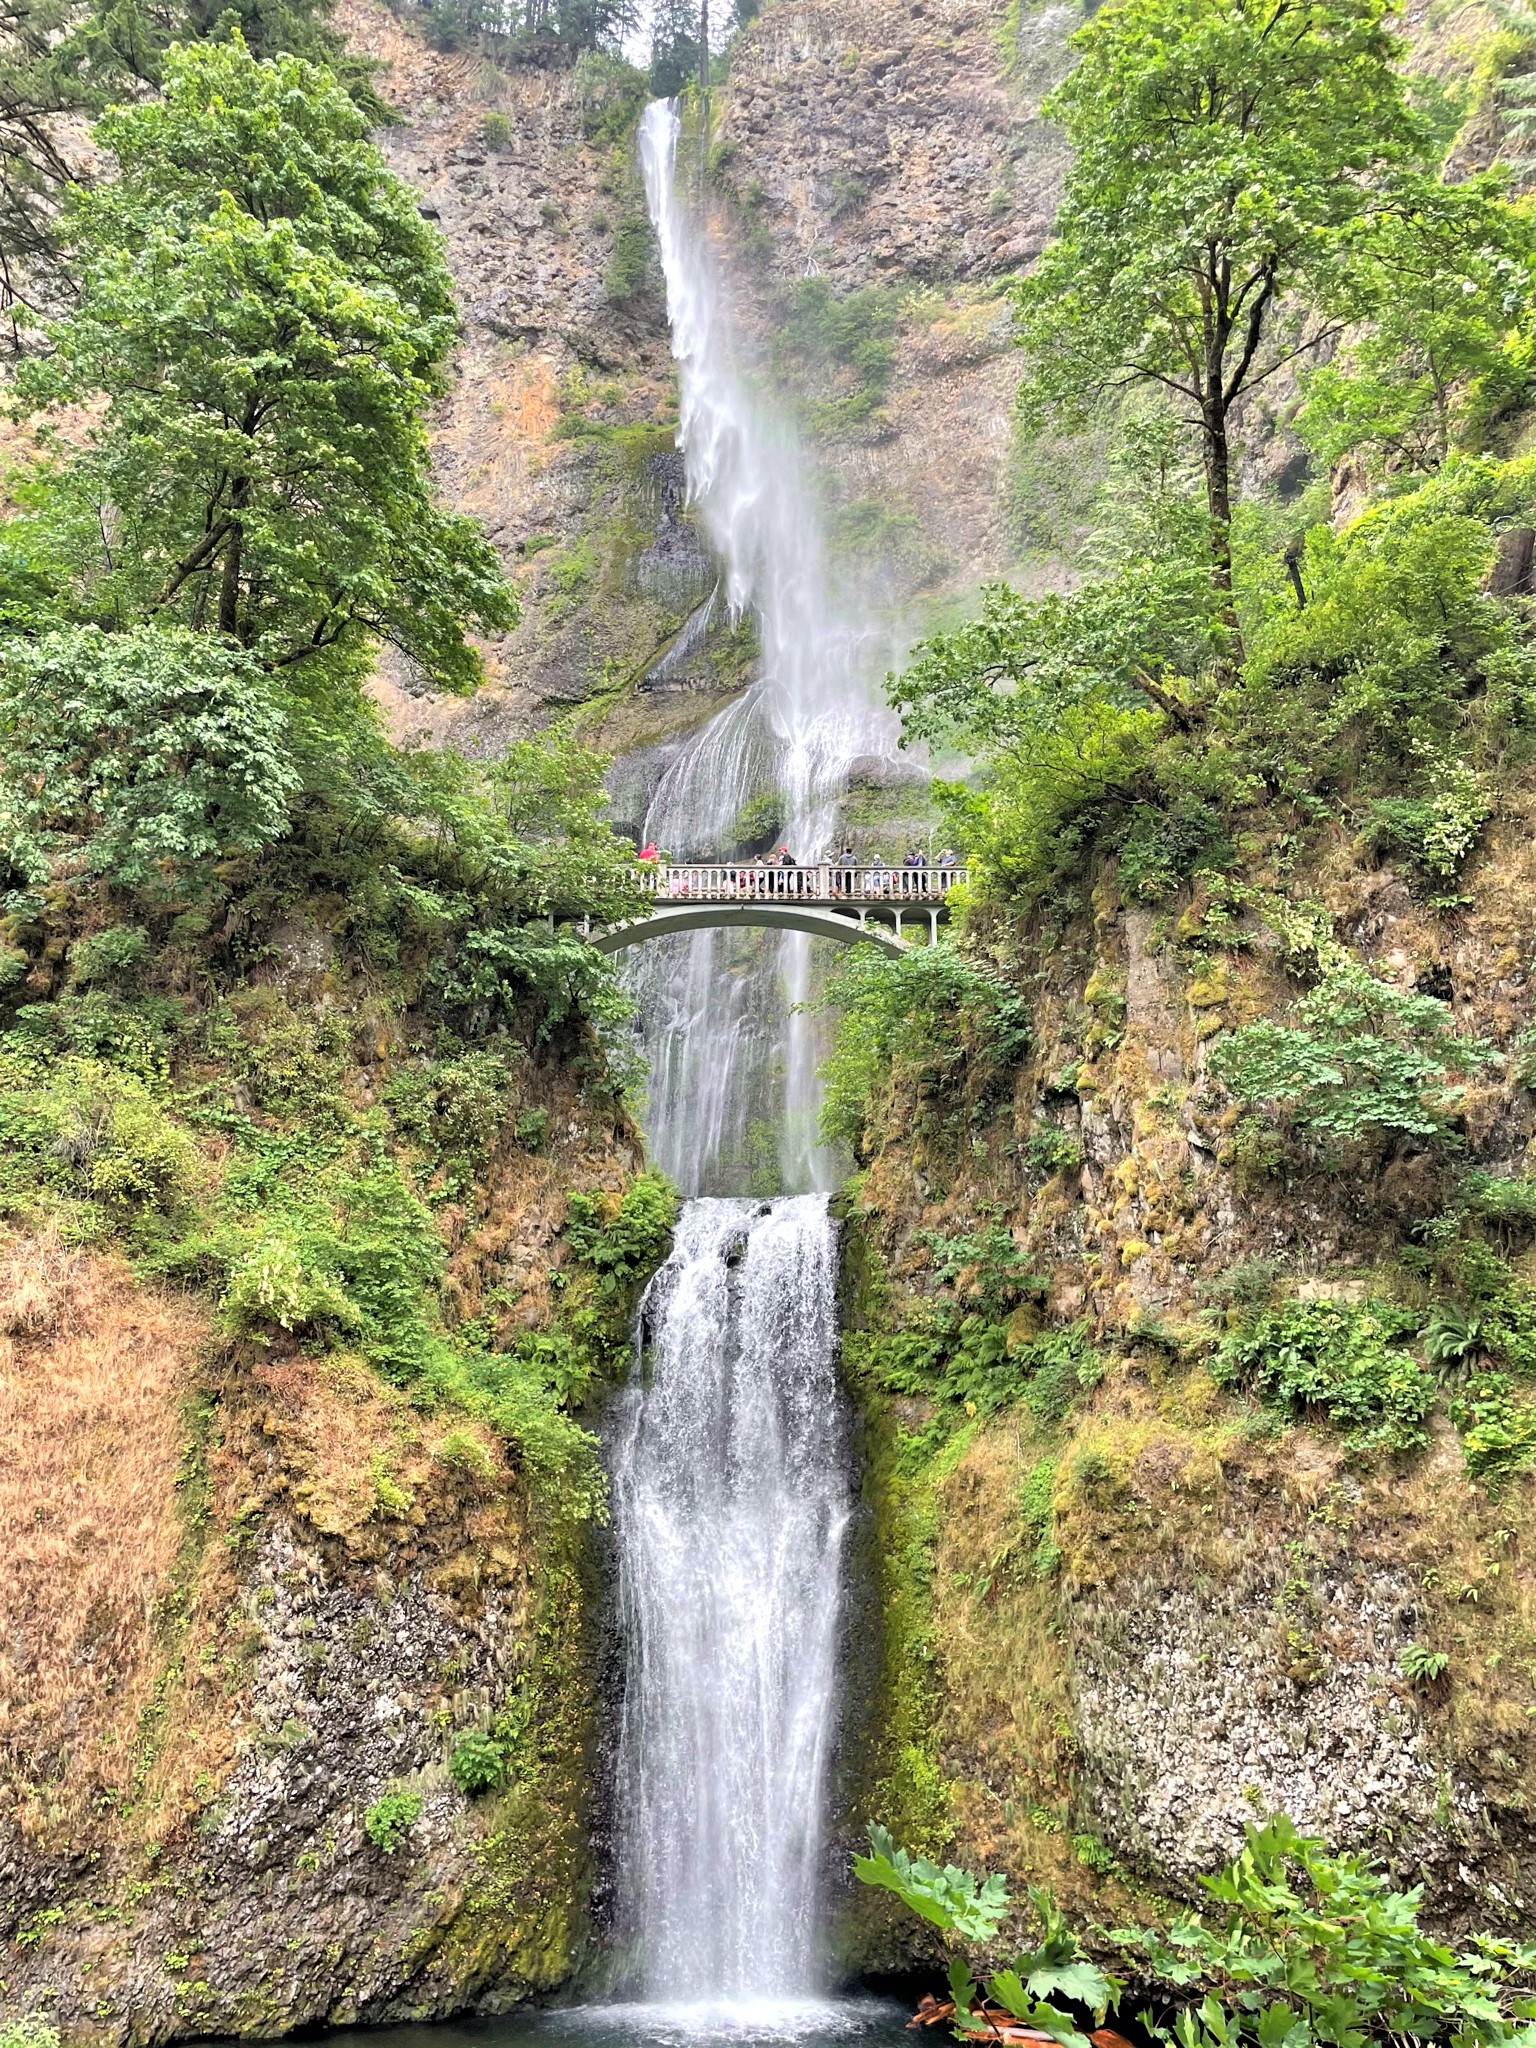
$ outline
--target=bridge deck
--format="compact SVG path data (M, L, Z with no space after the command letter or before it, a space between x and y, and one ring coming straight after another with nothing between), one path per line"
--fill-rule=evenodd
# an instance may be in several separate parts
M901 868L829 865L781 868L747 862L643 863L644 886L650 901L638 915L599 931L586 919L581 928L599 950L610 953L669 934L711 927L754 926L798 931L846 945L868 941L895 955L906 951L911 930L926 927L929 943L937 942L939 920L948 916L947 894L963 871L956 868Z
M960 867L913 867L814 865L781 868L748 862L660 863L642 862L643 885L658 905L791 901L824 904L838 911L883 910L905 906L943 911L948 890L964 876Z

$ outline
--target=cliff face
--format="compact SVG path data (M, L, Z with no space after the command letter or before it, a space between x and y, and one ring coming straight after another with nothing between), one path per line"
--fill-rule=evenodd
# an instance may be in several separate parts
M1245 1821L1280 1810L1339 1847L1367 1847L1427 1894L1442 1922L1514 1926L1528 1919L1536 1872L1530 1795L1536 1703L1529 1649L1536 1598L1536 1479L1474 1484L1456 1434L1442 1418L1409 1456L1365 1456L1218 1385L1210 1367L1218 1337L1277 1296L1348 1307L1418 1298L1397 1248L1415 1219L1425 1242L1469 1163L1497 1175L1528 1172L1532 1105L1513 1068L1492 1068L1464 1102L1466 1158L1437 1161L1413 1145L1384 1146L1339 1172L1245 1154L1245 1133L1206 1069L1216 1029L1278 1011L1284 1000L1281 944L1251 911L1223 930L1209 897L1186 891L1155 920L1121 899L1105 867L1080 918L1054 929L1002 921L977 934L982 954L1029 995L1033 1044L1007 1105L971 1116L909 1074L897 1085L849 1203L849 1367L870 1423L866 1487L886 1630L872 1754L851 1802L966 1862L1050 1882L1087 1912L1181 1892L1238 1848ZM1339 932L1383 979L1444 993L1462 1029L1508 1046L1528 1021L1533 948L1531 820L1519 802L1464 879L1463 911L1452 922L1414 903L1396 875L1364 867L1341 834L1313 883ZM1031 1282L998 1340L1018 1366L1006 1412L891 1395L888 1372L945 1303L987 1314L977 1291L987 1256L1016 1258ZM890 1958L903 1937L880 1909L856 1901L848 1952ZM1500 1239L1516 1280L1533 1269L1528 1233ZM1412 1645L1440 1653L1439 1675L1413 1677Z
M311 1353L296 1339L237 1344L192 1300L158 1292L109 1255L69 1251L47 1235L6 1240L0 1282L0 1422L8 1449L0 1489L8 1538L0 1578L8 1626L0 1683L0 1867L7 2008L42 2012L72 2041L147 2041L498 2009L567 1980L589 1944L595 1754L602 1689L601 1592L586 1525L533 1485L495 1430L453 1408L410 1399L344 1351ZM556 1075L541 1096L548 1150L504 1149L463 1224L443 1292L461 1318L510 1313L514 1326L547 1327L567 1253L560 1238L571 1188L613 1202L634 1154ZM501 1754L492 1785L448 1769L467 1733L492 1730Z
M864 582L878 608L911 625L1017 556L1011 403L1016 374L1000 281L1038 248L1049 229L1062 152L1033 107L1062 64L1071 8L1006 13L973 1L857 8L828 4L771 8L736 41L729 82L713 96L706 189L698 186L699 138L686 139L683 168L708 206L748 350L757 345L814 451L842 576ZM684 510L664 303L628 122L609 123L570 74L498 67L467 54L436 54L374 0L346 0L339 16L356 45L384 61L381 88L403 115L382 145L445 233L466 329L435 437L444 495L485 519L526 602L524 625L487 652L489 687L469 704L434 698L388 667L379 684L396 728L491 753L509 737L582 705L582 731L621 759L613 780L619 822L635 825L670 738L708 716L752 676L752 645L720 616L683 658L662 659L716 584L718 568ZM822 280L832 303L856 294L852 330L833 345L791 307L798 281ZM845 360L867 327L886 363L871 378Z

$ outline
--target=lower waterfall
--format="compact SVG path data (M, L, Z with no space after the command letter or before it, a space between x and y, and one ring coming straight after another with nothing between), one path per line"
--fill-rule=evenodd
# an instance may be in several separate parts
M843 1542L851 1508L842 1402L836 1374L836 1236L823 1195L769 1201L697 1199L683 1209L672 1254L650 1285L640 1316L648 1335L609 1438L628 1671L620 1734L620 1888L642 1993L670 2001L804 1996L817 1988L822 1811L833 1715Z

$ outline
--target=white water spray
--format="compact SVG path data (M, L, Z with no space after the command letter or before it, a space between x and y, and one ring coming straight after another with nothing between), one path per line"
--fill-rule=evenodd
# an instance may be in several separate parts
M737 820L753 795L772 789L782 798L782 837L801 862L826 852L850 765L861 756L894 751L896 724L873 687L894 652L881 631L843 616L829 578L826 539L805 456L780 412L743 374L708 235L683 204L675 179L679 121L672 102L650 104L640 124L641 165L662 262L680 391L679 443L684 453L689 496L724 567L728 609L756 619L761 651L760 681L688 741L670 763L653 796L644 835L674 855L720 853L737 842ZM817 1047L814 1020L794 1010L810 991L810 941L790 934L775 946L704 932L645 948L631 972L640 1003L651 1070L650 1137L655 1160L688 1192L715 1192L724 1166L746 1160L752 1105L771 1106L778 1134L778 1183L792 1193L831 1186L838 1167L815 1137Z
M850 1503L836 1371L836 1241L822 1196L775 1201L695 1200L684 1209L672 1255L651 1283L641 1315L652 1331L648 1384L639 1360L611 1438L614 1510L629 1664L620 1741L621 1884L645 1992L671 2001L801 1996L814 1988L822 1812L833 1711L842 1550Z

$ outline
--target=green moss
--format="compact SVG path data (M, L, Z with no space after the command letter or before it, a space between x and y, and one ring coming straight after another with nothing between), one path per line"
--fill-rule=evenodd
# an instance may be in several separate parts
M844 1225L845 1370L862 1420L864 1539L854 1565L868 1590L873 1624L866 1632L870 1665L849 1692L865 1701L853 1738L851 1766L841 1793L843 1826L858 1833L869 1820L879 1821L916 1853L940 1856L953 1839L950 1788L939 1747L932 1584L938 1485L964 1447L965 1431L935 1451L910 1429L869 1368L871 1347L892 1328L890 1288L867 1228L855 1217ZM836 1936L839 1953L851 1967L896 1967L910 1955L910 1934L881 1896L861 1888L846 1904Z
M463 1905L446 1926L425 1931L440 1971L467 1987L492 1979L515 1981L529 1990L550 1990L567 1980L579 1964L589 1935L588 1902L594 1870L589 1828L590 1794L597 1775L595 1752L599 1649L593 1620L599 1597L595 1559L570 1524L539 1532L533 1656L504 1705L506 1714L520 1723L514 1771L506 1788L479 1801L484 1823Z

